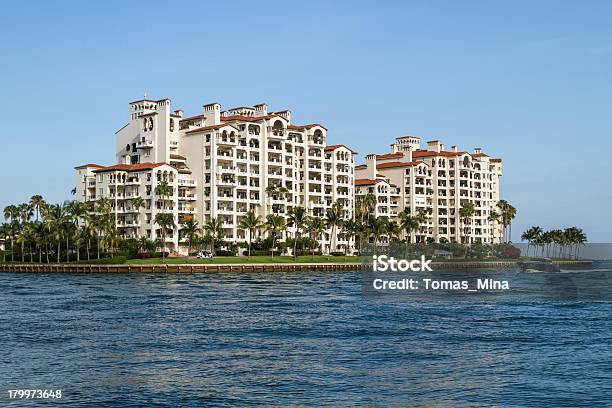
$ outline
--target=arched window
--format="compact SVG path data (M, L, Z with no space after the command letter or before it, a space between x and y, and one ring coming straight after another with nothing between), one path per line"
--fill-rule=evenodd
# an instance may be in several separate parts
M127 144L126 147L126 151L128 151L129 153L130 149L130 144Z
M148 130L151 131L153 130L153 118L149 118L149 121Z
M175 124L174 119L171 118L170 121L170 131L173 132L174 130Z

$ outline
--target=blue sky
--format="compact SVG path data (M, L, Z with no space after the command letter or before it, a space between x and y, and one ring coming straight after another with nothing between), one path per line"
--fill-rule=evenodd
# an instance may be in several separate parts
M612 150L612 2L478 2L238 2L179 2L171 9L171 2L66 2L11 2L3 5L3 23L0 27L0 114L2 118L2 166L0 206L22 201L39 192L51 201L69 200L74 181L73 166L87 162L106 164L113 162L114 132L128 121L128 102L147 94L154 98L171 97L174 108L183 108L187 115L199 113L202 104L218 100L225 108L267 102L271 110L292 109L294 123L322 122L329 130L329 143L347 143L361 153L384 152L397 135L412 134L470 150L478 145L491 155L505 159L501 195L519 209L513 229L515 239L531 224L552 228L576 225L584 228L592 242L612 242L612 162L609 155Z

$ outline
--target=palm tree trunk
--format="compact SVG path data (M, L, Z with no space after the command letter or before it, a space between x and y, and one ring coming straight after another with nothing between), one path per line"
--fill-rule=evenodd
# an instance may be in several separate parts
M30 263L33 263L33 254L31 242L29 244L29 251L30 259Z
M25 242L22 241L21 246L21 262L23 263L25 259L24 249L25 245Z
M61 262L60 261L60 255L61 241L62 240L58 239L57 248L57 263Z

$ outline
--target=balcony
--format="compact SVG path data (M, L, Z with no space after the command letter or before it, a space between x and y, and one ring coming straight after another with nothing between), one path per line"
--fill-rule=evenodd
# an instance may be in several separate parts
M178 200L183 201L195 201L197 198L195 194L187 194L183 195L179 195L178 197Z
M196 184L195 180L178 179L178 184L179 186L194 187L196 186Z
M151 148L155 145L154 144L152 140L142 140L137 142L137 148L146 149Z

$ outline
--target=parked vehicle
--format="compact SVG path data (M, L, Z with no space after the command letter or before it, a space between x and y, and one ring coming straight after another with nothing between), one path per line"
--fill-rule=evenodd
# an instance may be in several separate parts
M200 251L196 256L197 258L202 259L211 259L212 257L212 253L208 251Z

